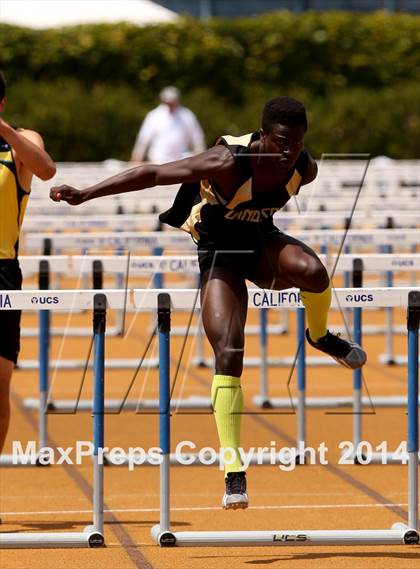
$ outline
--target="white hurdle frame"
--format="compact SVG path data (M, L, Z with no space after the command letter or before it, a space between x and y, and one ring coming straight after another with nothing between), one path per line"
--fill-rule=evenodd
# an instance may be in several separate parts
M170 529L170 464L169 460L170 438L170 318L171 304L179 308L182 303L185 309L186 295L156 292L154 299L149 291L135 291L135 304L142 307L154 300L158 305L159 347L160 365L159 383L160 391L160 447L162 451L162 459L160 467L160 522L152 528L151 533L154 542L162 547L255 546L312 546L326 545L331 546L354 545L411 545L419 543L418 522L418 469L417 465L418 445L418 365L410 366L408 381L409 417L408 431L409 447L408 486L408 516L407 525L400 523L394 524L391 529L349 530L291 530L285 529L262 531L199 531L175 532ZM409 362L418 360L418 339L420 308L420 290L409 292L405 289L382 289L375 292L375 305L384 306L408 306ZM250 293L250 301L255 307L255 298ZM349 302L352 307L361 305L354 302ZM342 289L336 292L342 297ZM360 292L365 289L353 289Z
M93 439L94 450L93 461L93 524L86 527L83 532L25 532L21 533L7 532L0 532L0 549L96 547L104 546L103 515L103 465L98 456L98 450L104 446L104 353L106 313L107 305L115 307L125 306L124 291L104 291L100 294L96 291L54 291L52 297L48 295L45 291L33 290L31 291L5 291L0 293L0 310L39 310L46 299L53 298L54 302L48 305L50 310L68 309L75 306L93 310L94 358L95 358L94 373ZM38 453L43 453L41 448ZM32 464L37 464L35 459Z

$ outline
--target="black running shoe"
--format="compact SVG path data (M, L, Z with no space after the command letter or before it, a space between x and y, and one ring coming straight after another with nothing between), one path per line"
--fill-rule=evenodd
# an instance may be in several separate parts
M248 496L246 490L246 479L245 472L229 472L225 479L226 488L222 503L222 507L225 509L246 509L248 506Z
M362 367L366 363L367 357L366 352L357 343L343 339L337 335L332 334L328 331L326 335L314 342L310 337L308 328L306 331L306 338L310 345L334 358L337 362L350 369L357 369Z

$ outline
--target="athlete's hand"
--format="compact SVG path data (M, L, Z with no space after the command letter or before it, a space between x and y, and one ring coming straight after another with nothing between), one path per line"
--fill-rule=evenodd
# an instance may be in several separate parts
M73 187L65 185L60 186L52 187L50 191L50 197L52 200L57 202L64 201L72 205L79 205L83 200L83 192Z

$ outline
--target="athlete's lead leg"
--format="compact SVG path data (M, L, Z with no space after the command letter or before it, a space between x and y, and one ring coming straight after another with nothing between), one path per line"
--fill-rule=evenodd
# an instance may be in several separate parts
M292 287L300 288L302 301L305 306L309 328L306 333L308 342L314 347L328 354L344 366L354 369L362 367L366 361L366 352L356 343L345 340L328 332L327 325L328 312L331 302L331 287L327 271L313 250L303 243L287 235L279 233L268 238L262 251L257 270L256 284L265 288L280 289Z

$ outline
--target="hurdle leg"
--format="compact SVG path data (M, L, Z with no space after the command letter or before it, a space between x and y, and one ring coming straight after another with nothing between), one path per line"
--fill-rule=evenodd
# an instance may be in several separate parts
M175 540L173 534L170 529L170 302L171 302L169 294L165 293L161 293L158 297L158 319L159 341L159 420L160 446L162 453L162 461L160 465L160 519L159 524L152 527L151 532L153 539L162 546L166 546L175 545Z
M419 419L418 399L419 389L419 371L418 367L419 349L420 296L420 292L409 292L409 304L407 312L408 346L408 470L408 493L409 497L408 512L408 525L410 529L418 530L418 481Z
M39 448L48 447L47 421L48 401L49 379L49 358L50 336L50 310L40 310L39 315L39 401L38 426ZM39 290L48 290L49 286L49 263L45 260L41 260L39 268Z
M350 287L351 274L349 271L345 271L343 275L343 285L346 289ZM344 309L343 314L347 321L349 317L350 319L352 314L351 309L346 308L348 309ZM351 252L351 247L348 245L344 245L343 250L343 254L350 254ZM346 226L349 222L348 218L346 219Z
M356 450L362 439L362 372L360 368L353 371L353 439L354 447ZM355 307L353 310L353 333L354 341L360 345L362 341L362 311L361 307ZM361 288L363 283L363 261L357 257L353 262L352 279L354 288Z
M153 288L160 289L162 289L164 285L163 277L163 273L155 273L153 277ZM152 253L155 256L161 256L163 252L163 248L161 247L154 247Z
M298 382L297 411L297 448L300 449L305 447L306 435L306 408L305 404L306 390L306 365L305 322L305 308L297 308L296 312L297 314L298 356L297 360ZM305 459L304 455L296 458L297 463L303 464Z
M47 414L48 408L49 350L49 321L50 314L48 310L41 310L39 313L40 332L39 343L39 399L38 426L39 448L41 448L48 446L48 436L47 431L48 427Z
M122 336L124 332L124 310L118 310L116 313L116 334ZM124 275L121 273L117 273L115 276L115 284L117 289L125 288L124 279ZM123 251L120 247L116 247L116 255L123 255Z
M94 340L94 382L93 405L93 436L94 442L93 465L93 529L101 535L103 535L103 503L104 481L104 469L103 460L99 460L99 449L104 448L104 395L105 359L105 348L106 310L106 297L102 293L94 296L94 311L93 318Z
M260 392L259 397L261 402L260 404L263 408L267 408L271 407L269 400L268 389L268 357L267 334L267 321L268 311L266 308L262 308L259 315L260 317L260 357L261 361L260 370Z
M394 355L394 347L393 336L394 330L393 311L392 307L386 307L385 337L386 341L385 346L385 353L379 360L389 365L393 365L396 363ZM386 271L385 280L385 287L393 287L393 275L392 271ZM383 248L383 252L388 254L392 253L393 249L392 245L385 245Z
M163 289L163 277L162 273L154 273L152 280L152 287L156 289ZM163 252L163 247L157 246L152 248L152 256L162 256ZM155 324L153 315L151 315L151 320L150 329L153 330ZM162 229L160 222L155 231L161 231Z
M353 439L354 447L356 450L362 439L362 372L360 368L353 370ZM361 325L362 315L360 306L353 309L354 318L353 320L354 326L354 339L360 346L361 338Z

